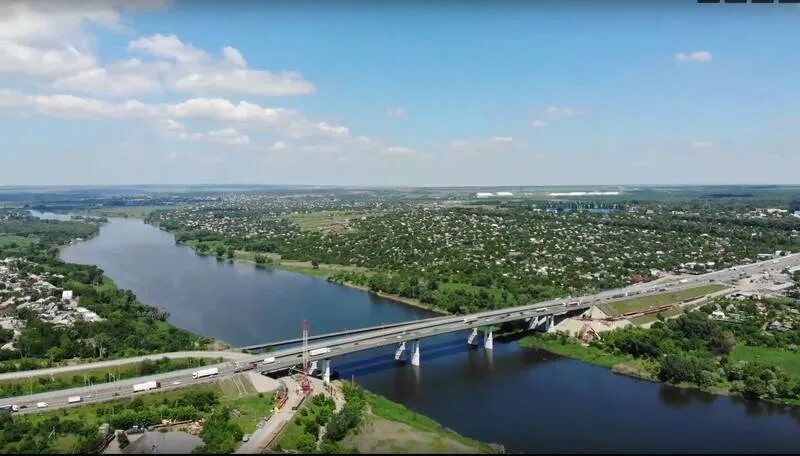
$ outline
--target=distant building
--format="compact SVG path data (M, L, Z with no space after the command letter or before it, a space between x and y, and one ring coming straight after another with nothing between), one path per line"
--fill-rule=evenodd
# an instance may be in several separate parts
M62 300L72 300L73 298L73 291L71 290L64 290L62 293Z
M494 194L490 192L477 192L476 195L477 198L486 198L494 196Z
M511 192L498 192L497 191L496 196L501 197L508 197L513 196L513 193Z

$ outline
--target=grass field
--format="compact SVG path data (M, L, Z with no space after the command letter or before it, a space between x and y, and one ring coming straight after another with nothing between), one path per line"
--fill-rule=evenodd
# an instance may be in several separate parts
M454 441L484 453L492 453L492 449L488 444L465 437L443 426L429 417L419 414L400 404L391 401L382 396L366 392L367 401L372 415L391 422L404 424L420 432L430 434L429 445L432 452L440 452L451 453L456 449L447 441Z
M703 299L699 304L693 304L684 306L672 308L663 312L655 313L644 315L631 319L631 322L637 325L640 325L652 322L657 320L659 313L665 318L674 317L704 304L706 303Z
M800 352L779 349L766 347L757 347L741 345L737 345L730 354L730 359L738 361L759 362L773 366L779 366L785 370L789 375L796 378L800 378Z
M662 293L657 295L628 299L611 303L602 304L598 306L602 311L612 316L618 316L633 311L644 310L678 302L687 299L701 296L721 290L727 287L722 285L714 284L678 291Z
M74 212L77 214L96 216L113 217L120 217L143 218L152 211L160 209L175 209L180 207L180 205L154 205L152 206L130 206L120 207L100 208Z
M367 214L346 212L340 211L321 211L305 214L294 214L288 217L297 224L302 230L311 231L319 230L322 231L331 231L335 232L344 231L346 223L353 219L369 215Z
M13 235L5 234L0 234L0 247L6 247L12 244L16 244L18 246L27 246L37 241L33 238L29 238L29 237Z

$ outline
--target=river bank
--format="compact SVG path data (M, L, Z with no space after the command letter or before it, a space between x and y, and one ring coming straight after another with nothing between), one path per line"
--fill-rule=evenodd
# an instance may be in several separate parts
M270 261L266 263L260 263L255 260L256 252L237 250L232 258L221 257L211 253L205 253L198 250L196 241L191 240L186 242L176 241L177 244L192 248L197 255L215 258L221 261L229 260L251 264L255 264L258 267L279 269L300 274L325 280L338 285L367 292L368 293L386 299L432 312L442 315L451 315L451 313L438 307L423 303L419 300L371 290L367 287L344 281L342 282L327 280L338 272L365 268L356 268L349 266L326 264L318 264L315 268L309 261L286 260L281 258L277 255L265 254ZM152 225L171 234L174 234L156 225Z
M719 396L743 398L741 394L731 390L731 385L727 382L723 385L715 385L704 387L687 382L675 383L663 381L658 378L658 367L654 362L643 359L637 359L627 355L620 355L609 353L597 347L591 346L585 346L571 339L564 339L550 336L546 337L534 335L529 335L518 340L520 346L530 349L543 350L561 356L574 359L609 369L613 373L651 382L678 388L699 391ZM800 400L763 399L757 401L791 407L800 410Z

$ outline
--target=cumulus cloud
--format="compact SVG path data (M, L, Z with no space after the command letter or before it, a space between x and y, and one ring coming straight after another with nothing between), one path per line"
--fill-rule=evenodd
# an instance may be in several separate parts
M162 89L161 83L155 74L147 72L138 72L129 65L120 64L110 68L93 68L81 71L73 75L57 79L53 84L54 89L71 90L86 93L101 93L116 96L125 96L157 92Z
M198 141L204 141L228 144L237 145L244 145L250 143L250 138L246 135L233 128L228 128L206 132L198 132L190 133L185 125L171 119L164 119L161 125L164 132L167 137L172 139Z
M226 60L234 65L238 67L245 68L247 67L247 63L241 54L238 50L232 47L228 46L223 49L223 54Z
M555 118L566 117L573 117L584 113L583 109L576 108L564 106L550 106L545 109L545 115Z
M194 48L191 44L184 43L175 35L168 35L157 34L147 37L142 37L129 43L128 48L132 51L138 52L155 57L173 59L182 63L195 63L210 59L210 55L202 50Z
M704 51L696 51L688 53L679 53L674 56L675 61L680 62L707 62L711 61L713 57L711 52L703 50Z
M93 56L79 50L73 46L63 46L58 48L46 49L35 47L6 40L0 42L0 74L8 74L16 76L25 76L37 78L42 77L51 77L69 74L92 67L97 63Z
M393 119L398 120L403 120L407 117L407 113L405 109L403 108L388 108L386 111L387 116Z
M412 149L407 147L401 146L391 146L383 149L381 152L383 155L398 156L407 156L414 155L416 152Z
M250 94L268 96L282 96L307 94L315 92L315 86L310 82L304 79L300 73L287 71L277 73L261 70L251 70L240 68L236 68L228 70L201 72L197 72L186 75L175 82L174 88L198 94L233 93Z

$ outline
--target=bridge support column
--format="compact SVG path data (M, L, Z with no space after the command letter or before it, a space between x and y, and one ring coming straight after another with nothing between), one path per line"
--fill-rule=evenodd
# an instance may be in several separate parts
M419 366L420 364L420 343L417 339L414 343L414 347L412 356L411 360L411 364L414 366Z
M315 360L310 363L307 374L310 375L312 375L318 368L318 362Z
M538 317L532 317L529 322L528 330L534 330L539 326L540 322Z
M477 345L477 341L476 341L478 333L477 328L473 328L472 332L471 333L468 337L467 341L469 345Z
M327 359L323 360L323 372L322 377L323 381L326 385L330 383L330 359Z
M395 353L395 360L398 361L404 361L405 359L405 353L406 345L405 341L404 341L397 345L398 346Z
M489 328L484 337L484 348L487 350L492 350L493 348L493 333L491 328Z
M550 315L546 318L545 323L545 331L547 332L551 331L554 325L554 315Z

